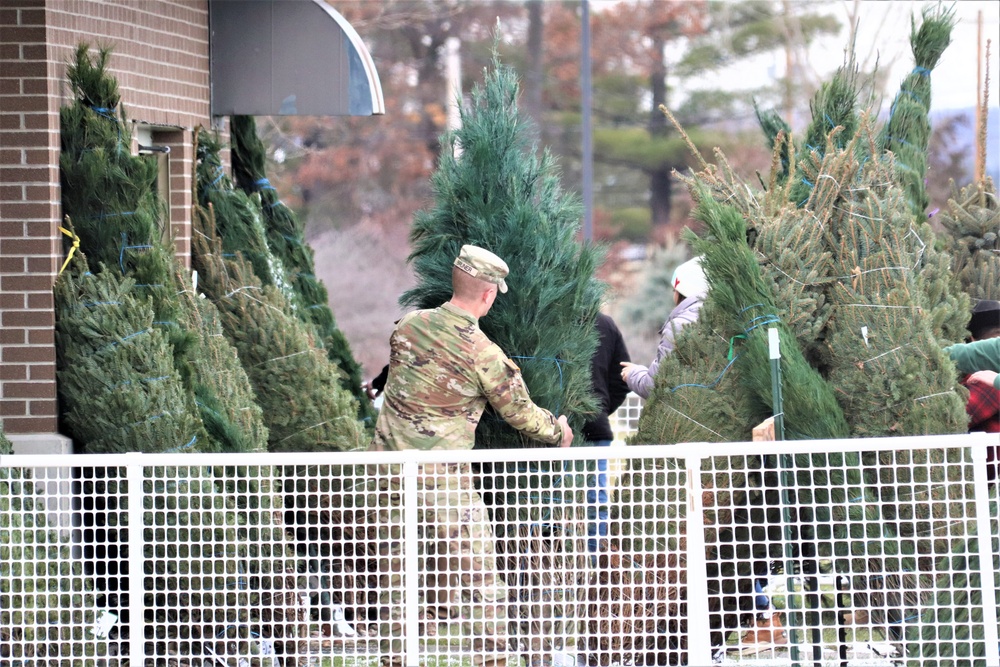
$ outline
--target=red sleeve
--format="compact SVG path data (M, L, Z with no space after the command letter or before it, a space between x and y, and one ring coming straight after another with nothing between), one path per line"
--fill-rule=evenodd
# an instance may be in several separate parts
M1000 410L1000 390L984 384L975 382L966 384L963 380L963 384L968 389L970 393L966 408L969 419L970 430L976 430L979 426L992 419L996 419Z

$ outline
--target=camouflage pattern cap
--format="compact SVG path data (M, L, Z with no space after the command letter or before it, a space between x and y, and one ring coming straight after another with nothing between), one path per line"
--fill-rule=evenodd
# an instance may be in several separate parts
M499 290L502 294L507 292L507 287L505 279L509 272L508 266L500 257L489 251L474 245L463 245L460 254L454 261L454 265L466 273L480 280L498 285Z

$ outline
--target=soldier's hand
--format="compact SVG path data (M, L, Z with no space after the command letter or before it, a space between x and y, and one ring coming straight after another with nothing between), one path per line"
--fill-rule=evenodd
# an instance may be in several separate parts
M573 439L573 430L569 427L567 417L564 415L560 415L557 420L562 429L562 439L559 446L562 448L570 447Z

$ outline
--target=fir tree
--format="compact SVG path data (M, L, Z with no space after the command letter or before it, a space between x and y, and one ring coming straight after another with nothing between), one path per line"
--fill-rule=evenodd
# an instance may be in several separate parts
M171 347L162 330L153 325L154 317L149 302L135 294L133 279L117 277L114 271L89 272L83 257L73 260L77 270L64 272L55 285L58 389L63 408L63 423L76 442L85 443L88 453L181 451L195 448L205 437L193 400L174 367Z
M268 431L264 423L261 407L257 404L251 383L239 360L237 351L224 335L220 315L214 303L197 295L186 273L177 275L177 283L185 287L178 295L184 303L183 313L187 319L183 326L198 333L201 353L190 362L195 380L195 396L205 428L214 440L228 445L225 451L240 452L267 452Z
M3 429L3 423L0 419L0 455L5 455L13 453L13 449L12 445L10 441L7 437Z
M883 129L881 138L885 150L893 152L899 179L905 190L907 201L914 216L919 219L924 217L928 201L925 184L931 127L928 116L931 104L931 90L930 75L950 41L951 30L954 26L954 9L945 9L939 4L936 8L929 6L924 9L919 29L915 19L911 16L911 33L910 40L915 66L902 82L899 91L892 104L889 117Z
M239 252L250 265L254 273L263 285L276 287L292 305L296 293L286 278L286 271L281 259L271 251L267 239L268 233L263 216L259 197L252 197L241 190L235 189L222 164L221 155L222 144L217 137L207 132L199 132L197 138L198 160L196 169L199 201L202 206L211 206L215 213L216 231L222 244L222 250L226 257L232 257Z
M93 58L86 43L79 46L67 72L75 100L61 109L61 172L63 211L72 222L80 252L89 259L89 266L99 273L113 271L119 278L128 276L134 303L149 303L153 327L164 344L155 349L172 365L182 383L185 409L195 408L197 424L188 437L193 451L241 451L248 446L241 428L252 413L240 412L245 405L227 406L225 398L245 393L246 385L227 387L226 382L245 382L245 378L204 374L213 362L203 357L203 333L191 328L192 314L185 309L194 305L177 298L184 288L171 240L165 239L160 224L164 210L156 195L157 164L154 159L130 154L131 132L114 78L106 73L111 49L100 49ZM134 424L144 424L152 415L121 412L118 404L101 417L120 427L102 432L102 451L120 451L120 445L107 440L116 433L126 441L159 451L176 445L147 441L123 433ZM94 402L94 392L104 386L67 385L59 388L67 407L78 401L100 412L102 405ZM68 347L92 345L88 341L74 342L75 328L63 327L62 342ZM110 369L90 369L94 379L104 376L106 384ZM123 374L120 382L133 382L129 369L118 368ZM78 369L64 369L69 375L83 381ZM81 447L90 449L89 441L77 439ZM200 423L202 418L212 426L207 432ZM79 322L80 313L65 313ZM180 415L183 411L176 405L171 414ZM240 425L228 420L240 414ZM76 275L78 286L84 283L82 275ZM67 266L71 273L78 264Z
M952 258L951 268L960 285L960 290L975 300L1000 300L1000 207L993 181L987 177L983 183L969 185L954 194L947 207L937 218L947 232L943 235L944 249Z
M253 387L269 431L268 450L273 451L347 451L361 448L367 438L363 427L356 417L357 407L352 396L340 387L340 371L313 342L311 328L293 315L284 294L272 285L263 285L240 252L229 256L217 231L215 202L225 201L227 193L245 200L245 194L219 182L206 170L199 168L199 194L208 207L196 207L192 245L192 264L199 273L199 289L219 308L223 330L236 349ZM249 221L231 218L222 223L227 229L238 229L247 225ZM210 155L216 144L200 143L197 151L200 160ZM221 210L229 214L246 210L242 207L224 206Z
M947 256L935 249L935 237L923 217L914 218L891 153L883 153L868 114L850 111L845 97L837 96L853 131L816 113L826 105L814 102L813 127L825 126L827 131L807 145L794 179L783 179L784 157L793 155L792 145L773 122L774 158L766 192L757 191L734 175L724 159L687 180L702 208L724 210L707 218L711 236L692 243L703 254L711 288L701 321L682 332L673 358L660 372L704 368L706 353L717 370L721 345L693 344L712 335L731 336L748 300L772 306L775 318L791 325L794 341L782 335L782 354L801 348L802 357L782 360L786 394L791 383L785 368L807 361L818 371L816 390L829 396L831 388L852 436L964 432L964 397L956 387L955 370L940 348L967 319L967 309L949 277ZM916 492L911 487L881 485L876 467L901 462L943 468L936 453L888 453L787 457L780 472L765 460L759 480L733 475L713 494L726 493L732 517L709 517L708 542L738 542L731 547L743 561L764 562L777 555L762 551L749 530L738 540L723 535L729 524L753 523L752 516L774 520L780 507L768 486L791 488L798 514L798 553L785 561L787 575L815 571L819 559L836 559L829 545L845 540L850 558L837 563L838 571L857 573L852 580L857 604L876 606L880 624L893 621L903 607L923 606L936 615L934 595L893 597L887 590L934 586L927 564L900 552L896 539L910 529L896 514L895 502ZM750 407L759 416L769 394L759 391L767 370L761 354L737 357L720 382L738 415ZM645 409L636 441L647 441L653 432L678 432L673 381L657 387ZM690 400L682 417L724 436L733 415L706 398L701 405ZM926 550L963 558L968 546L960 525L947 536L931 535ZM884 545L879 555L868 557L868 544L850 529L861 518L879 523ZM829 418L829 409L812 407L793 419L786 404L787 436L797 437L795 424ZM730 245L742 239L740 221L746 220L754 262L737 245L727 253L718 248L719 228L727 231ZM810 488L841 487L833 504L817 503ZM734 614L744 593L737 582L736 593L724 596L722 613ZM720 478L705 474L702 482L710 489ZM827 90L844 91L852 86L834 82ZM693 382L704 385L712 373L702 372ZM933 491L935 501L945 498L947 491ZM735 572L719 571L727 581L735 576ZM738 354L745 342L732 343ZM699 351L695 362L684 355ZM739 361L754 362L752 370Z
M401 297L402 306L436 307L450 299L452 262L464 244L479 245L499 255L509 265L508 293L500 295L489 314L480 321L481 329L519 365L533 401L557 414L566 414L576 431L594 407L590 389L590 360L597 344L593 326L604 288L593 276L602 255L596 248L576 242L580 209L577 199L561 190L556 165L547 150L538 157L530 138L529 121L519 113L516 102L519 87L514 73L495 58L483 84L473 87L471 108L461 111L461 128L443 138L444 150L433 178L434 207L417 213L410 236L412 252L409 258L419 282ZM533 445L500 419L487 413L478 425L476 443L478 448L515 448Z
M314 255L304 236L303 227L291 210L278 198L265 173L265 147L257 134L255 119L250 116L232 116L231 123L233 170L238 187L248 194L259 194L266 224L268 245L272 253L281 260L294 294L295 311L299 318L313 325L328 356L343 372L342 386L353 394L359 405L359 418L373 425L375 413L370 401L361 386L363 381L361 368L354 358L347 339L337 326L331 309L326 288L315 276Z
M832 78L821 85L810 104L812 116L806 132L804 144L799 152L796 174L789 191L790 200L798 206L806 205L813 191L814 184L805 172L814 171L823 158L825 149L833 131L841 127L841 132L832 134L835 147L841 148L852 139L859 125L857 106L860 86L858 69L852 54L846 63L838 69ZM772 133L774 129L765 124L765 132Z

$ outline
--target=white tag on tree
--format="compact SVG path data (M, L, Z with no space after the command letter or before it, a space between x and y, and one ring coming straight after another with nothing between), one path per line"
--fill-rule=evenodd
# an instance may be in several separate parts
M106 639L111 630L117 622L118 616L114 613L107 610L101 610L98 614L97 618L91 629L97 639Z

